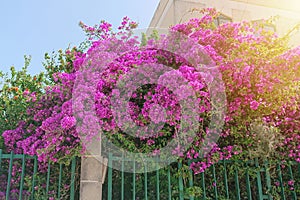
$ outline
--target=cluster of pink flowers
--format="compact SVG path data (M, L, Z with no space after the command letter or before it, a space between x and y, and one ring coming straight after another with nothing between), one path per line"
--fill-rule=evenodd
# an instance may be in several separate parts
M243 151L239 151L241 158L248 154L248 147L257 140L254 138L249 138L247 127L254 121L258 119L263 119L269 126L278 127L281 140L273 147L275 151L280 152L281 160L290 159L299 162L299 129L300 123L299 118L300 114L299 109L299 71L300 65L299 52L299 48L288 50L285 39L280 38L274 33L268 32L263 29L248 22L223 24L218 27L213 26L213 20L217 15L214 9L205 9L201 12L205 15L203 19L192 19L187 23L175 25L172 29L176 30L193 38L197 38L198 42L206 48L208 53L218 65L226 88L227 106L227 116L225 117L226 125L223 133L218 143L221 151L226 151L227 145L237 145ZM201 171L205 168L201 165L198 169ZM219 158L224 158L221 154Z
M173 148L171 153L187 159L201 159L203 144L208 134L210 120L215 106L210 98L221 93L221 88L214 88L214 94L207 87L215 78L224 81L227 102L224 128L217 144L207 144L211 151L201 160L190 165L196 174L222 159L243 158L247 155L249 146L257 140L249 137L248 130L250 123L258 119L263 119L268 125L276 127L283 138L274 148L282 155L281 159L290 159L300 162L299 109L299 72L300 62L298 49L288 51L284 40L247 22L224 24L218 27L213 26L213 21L217 14L212 8L203 11L204 17L200 19L192 19L186 23L176 25L170 29L171 37L163 36L158 40L150 39L145 46L141 46L139 40L132 35L131 31L137 24L124 17L118 33L112 32L111 25L105 22L92 28L80 23L92 43L86 53L77 52L74 56L73 71L69 73L58 73L53 75L58 84L48 88L45 95L38 99L33 107L28 108L29 120L21 123L15 130L7 130L3 134L7 148L15 152L39 156L39 160L50 159L55 162L63 156L80 151L82 147L79 136L96 134L98 127L112 140L133 151L160 154L160 149L172 139L185 138L190 144L187 149ZM191 113L197 115L198 130L194 137L190 137L189 133L194 122L189 118ZM218 78L213 70L209 73L199 70L199 63L206 65L210 71L215 65L223 77ZM189 38L190 42L183 39L178 43L178 37L175 33L179 33ZM178 130L183 130L183 136L178 136ZM190 112L185 113L182 104ZM125 133L132 131L133 135L129 136ZM170 49L177 49L176 54ZM199 43L198 49L194 46Z
M65 156L70 154L73 150L80 149L80 140L75 128L76 120L72 115L72 105L70 101L72 95L71 93L75 77L74 73L61 73L53 73L53 79L58 83L53 86L49 86L45 88L45 94L37 98L32 98L32 94L27 92L23 95L30 101L34 103L27 110L28 119L20 122L16 129L4 131L2 135L4 139L7 151L12 151L15 153L22 153L30 155L38 155L39 161L47 162L49 159L55 162ZM39 166L43 167L44 165Z

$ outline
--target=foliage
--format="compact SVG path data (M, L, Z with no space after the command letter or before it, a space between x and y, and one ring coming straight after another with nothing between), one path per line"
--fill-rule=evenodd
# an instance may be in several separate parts
M24 93L26 101L31 102L31 105L27 105L24 109L26 108L26 118L20 121L16 129L4 131L2 135L5 140L5 144L8 151L13 151L16 153L23 153L31 155L40 155L39 160L42 161L46 161L50 156L55 154L54 151L58 152L64 155L69 155L68 151L75 151L75 146L71 146L71 138L78 141L76 143L78 147L79 140L76 135L72 138L72 133L67 131L63 131L60 129L51 129L51 125L53 126L58 120L67 119L67 113L69 108L66 102L71 98L70 83L66 81L65 77L70 71L71 61L77 53L75 48L71 50L67 49L66 52L59 51L58 63L55 63L53 58L49 57L46 53L47 72L45 76L42 76L47 84L47 86L43 88L43 93L40 94L38 99L34 98L31 98L30 94ZM49 136L52 134L56 134L54 138ZM65 109L60 114L61 108ZM63 144L64 142L63 148L58 144ZM49 151L42 151L47 148ZM62 134L59 138L57 134ZM54 158L53 156L53 161L58 161ZM56 155L58 159L61 156ZM51 148L53 152L49 152Z
M39 161L37 180L41 186L40 188L36 187L35 196L39 199L45 197L45 185L41 185L45 181L47 164L49 156L47 154L43 160L42 157L47 152L42 152L43 145L47 145L47 135L41 135L43 134L38 127L43 124L39 120L40 116L44 117L51 112L56 110L49 107L60 102L55 100L62 98L54 91L60 87L56 86L62 84L58 74L66 72L69 73L72 68L72 60L74 60L74 54L79 51L76 48L70 49L69 48L65 51L59 50L57 53L53 52L51 56L45 53L45 71L33 76L27 72L30 61L30 57L25 57L25 65L20 71L16 71L12 66L10 74L2 74L3 81L0 99L1 103L1 122L0 127L1 131L0 142L0 148L5 152L13 152L19 154L40 155ZM18 199L21 168L20 163L15 161L12 169L13 178L12 176L11 198ZM32 193L30 185L32 180L32 173L25 177L24 190L24 198ZM7 180L7 168L8 162L2 161L2 165L0 171L1 180ZM57 176L54 176L59 168L57 165L51 168L51 174L50 181L57 182ZM61 188L61 194L64 198L68 198L70 187L67 185ZM5 195L6 185L7 181L2 181L0 188L0 195ZM57 188L57 184L49 187L49 195L52 196ZM71 156L64 156L60 163L69 164ZM26 162L26 171L32 168L32 163ZM66 172L64 180L70 180L70 173ZM45 111L49 108L48 112L44 113L40 110L44 107Z
M212 149L204 161L192 164L192 168L197 172L201 172L218 160L234 158L249 159L249 153L258 148L263 150L254 156L261 158L266 155L275 159L286 159L286 151L291 153L287 156L299 162L299 148L296 144L299 139L299 108L298 104L299 70L299 49L288 50L286 37L280 38L274 33L265 30L261 24L253 24L248 22L236 23L229 23L216 27L213 20L219 15L214 9L204 9L202 19L192 19L188 22L174 26L170 30L180 32L199 42L217 65L222 75L222 80L225 84L227 101L227 110L224 130L217 144ZM88 61L97 66L102 66L103 60L92 60L96 53L96 58L104 56L104 51L119 57L105 68L98 83L96 99L96 105L97 119L108 138L117 144L133 152L158 152L170 139L175 137L176 129L182 115L178 109L180 104L173 95L170 89L174 82L164 83L170 87L169 89L164 88L158 85L145 85L132 94L130 98L129 109L131 119L127 119L121 122L114 119L114 113L109 109L111 99L115 94L111 93L117 84L119 77L134 76L134 70L140 65L153 63L166 64L174 69L181 76L187 79L198 95L198 100L204 102L202 109L194 112L202 114L202 126L190 149L186 152L176 152L181 156L189 159L201 157L201 142L209 130L207 128L212 109L210 103L206 97L210 96L202 76L196 73L195 66L172 58L170 54L160 51L156 51L155 47L161 47L158 42L171 44L172 40L159 39L155 41L151 39L145 45L145 37L141 48L138 42L128 38L129 34L124 36L122 41L116 39L116 34L111 32L110 25L106 25L100 29L88 29L93 36L95 31L105 33L95 41L85 56L89 57L84 61ZM165 123L158 135L141 137L137 135L139 139L123 133L131 129L138 133L128 121L132 121L140 126L147 126L153 119L149 114L153 106L159 103L167 112ZM267 144L260 141L265 128L272 131ZM115 52L110 48L118 42L122 44L123 50ZM145 69L138 68L145 79L152 79L146 75L152 72ZM265 144L271 148L272 154L264 151ZM252 147L253 143L259 146ZM256 129L250 128L256 125Z
M108 141L129 152L153 155L162 155L164 147L171 143L166 157L176 156L184 160L196 159L189 165L195 174L203 172L219 160L238 159L246 160L254 158L276 160L291 160L300 162L299 84L300 48L289 49L287 45L287 37L278 37L275 33L265 30L262 24L255 24L248 22L222 24L217 27L213 21L219 14L213 9L203 9L201 18L192 19L188 22L171 27L168 36L158 36L156 32L149 38L144 37L141 42L134 36L133 31L138 25L125 17L117 32L112 31L111 24L104 21L94 27L90 27L80 23L88 38L83 44L84 52L75 48L59 52L58 61L46 55L46 75L41 75L32 81L32 77L26 74L26 66L22 72L12 72L12 77L5 86L5 93L1 93L3 105L15 104L11 107L1 107L6 129L2 134L7 150L32 155L38 155L39 161L66 162L70 157L83 153L85 146L80 139L85 138L92 140L101 130ZM225 107L227 111L224 117L225 124L221 132L215 132L210 125L220 107ZM222 86L210 84L214 81L223 83L227 103L222 105ZM216 134L221 135L216 144L208 140ZM49 85L42 90L43 83ZM221 122L212 126L223 126ZM13 117L17 120L10 124ZM26 92L28 86L31 93ZM36 99L31 94L38 95ZM203 156L206 150L210 151Z
M13 67L10 68L10 74L1 72L2 83L1 84L2 87L0 95L0 116L0 133L2 133L6 130L15 129L20 121L27 119L26 109L32 104L43 91L45 84L45 78L43 73L38 74L33 76L33 75L28 74L27 69L29 65L30 61L30 57L25 56L25 65L19 72ZM1 141L2 141L2 137L0 136L0 148L4 149L4 145ZM10 139L14 141L14 137Z
M285 152L293 151L293 156L288 157L299 161L299 147L289 145L290 150L282 148L287 137L297 143L299 135L299 118L295 115L299 114L299 97L298 93L299 83L299 59L298 48L291 50L288 49L286 37L280 38L274 33L264 30L263 26L259 24L253 24L249 22L221 24L218 28L214 24L214 19L219 14L213 9L205 9L201 11L204 16L200 19L192 19L187 23L174 26L173 29L197 39L200 44L214 49L216 51L208 51L211 57L216 61L222 74L222 79L225 83L227 102L228 105L227 110L226 122L223 134L218 142L219 154L220 159L224 158L224 149L235 146L240 150L234 154L240 154L238 157L242 159L247 159L250 151L254 150L250 147L254 144L263 146L272 144L272 150L277 153L269 157L276 159L287 159ZM259 140L261 137L259 132L264 132L264 126L270 127L267 129L272 129L275 136L270 136L269 144L261 143ZM259 157L265 156L268 152L260 152ZM279 124L286 124L290 122L289 126L282 126ZM199 164L200 172L203 167ZM256 126L256 130L253 130L252 126ZM256 125L260 120L260 126ZM212 162L208 160L208 166ZM289 117L286 115L294 115ZM263 128L258 129L259 126Z

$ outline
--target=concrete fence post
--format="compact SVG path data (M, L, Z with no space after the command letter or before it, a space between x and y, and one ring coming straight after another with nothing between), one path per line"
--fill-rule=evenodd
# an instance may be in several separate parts
M102 186L105 180L106 173L107 159L102 157L101 154L101 142L96 140L91 145L88 149L91 149L93 153L92 153L82 156L81 161L81 169L80 192L80 200L101 200L102 198Z

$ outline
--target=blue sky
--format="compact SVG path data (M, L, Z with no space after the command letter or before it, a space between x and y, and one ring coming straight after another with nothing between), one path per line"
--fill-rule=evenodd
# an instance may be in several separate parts
M67 48L70 44L72 46L77 45L84 40L84 35L78 24L80 20L89 25L93 25L99 23L102 19L112 23L116 28L120 23L121 20L125 15L138 22L140 28L147 28L158 4L159 0L86 0L82 1L66 0L38 1L40 0L13 0L11 1L0 1L0 42L1 46L0 51L0 69L7 72L12 65L19 69L24 65L24 55L31 55L32 59L29 68L29 72L33 74L37 73L43 70L42 62L45 53Z

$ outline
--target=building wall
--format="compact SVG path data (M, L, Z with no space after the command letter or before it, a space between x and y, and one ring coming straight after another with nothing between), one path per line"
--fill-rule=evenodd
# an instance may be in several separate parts
M167 28L178 23L185 22L191 18L197 17L201 17L200 13L195 10L207 7L213 7L222 13L232 18L232 20L236 22L246 20L248 21L253 20L267 19L277 16L277 20L273 23L276 27L276 31L280 36L286 33L293 27L300 23L300 0L288 0L284 1L280 0L161 0L153 17L149 27L156 28ZM300 45L300 31L294 31L291 40L291 46Z

